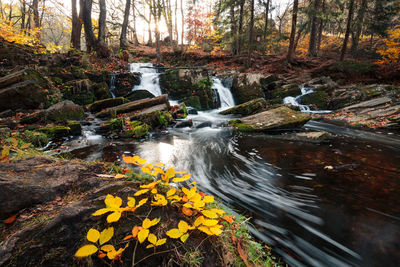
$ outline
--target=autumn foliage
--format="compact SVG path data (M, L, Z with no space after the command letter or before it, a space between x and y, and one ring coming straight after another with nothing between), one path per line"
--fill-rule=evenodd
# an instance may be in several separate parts
M39 36L40 29L38 28L30 29L26 29L22 30L14 26L13 26L12 22L6 20L0 19L0 37L9 42L19 44L31 46L34 46L40 43L38 36Z
M381 64L385 64L394 65L398 67L400 70L400 25L398 25L391 30L388 30L388 35L389 35L387 39L384 39L385 45L385 47L378 49L377 52L382 56L382 60L380 60L376 63Z

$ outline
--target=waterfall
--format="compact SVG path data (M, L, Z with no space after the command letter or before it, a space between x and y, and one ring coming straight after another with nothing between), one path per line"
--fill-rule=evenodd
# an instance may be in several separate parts
M112 98L115 98L115 93L116 85L115 87L116 79L116 73L111 73L110 80L110 91Z
M130 72L134 72L141 73L141 81L139 85L135 86L132 90L146 90L153 94L155 96L159 96L162 94L161 89L159 83L159 74L156 69L152 68L154 65L151 63L133 63L131 64L130 65Z
M284 104L291 104L291 105L299 107L302 112L313 113L320 114L329 113L332 111L326 110L311 110L311 108L307 105L303 105L299 103L300 100L303 96L314 93L314 88L310 87L305 87L303 84L300 89L302 94L294 97L293 96L289 96L284 98L283 101Z
M223 85L221 80L215 77L213 77L213 84L212 89L217 91L219 96L219 99L221 104L221 108L227 108L232 107L235 105L233 97L231 92L229 88L228 88Z

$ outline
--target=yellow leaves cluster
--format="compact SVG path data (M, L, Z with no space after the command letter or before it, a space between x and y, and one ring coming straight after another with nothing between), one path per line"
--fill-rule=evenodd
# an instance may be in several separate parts
M179 239L183 242L187 242L186 241L189 236L188 230L191 230L196 228L188 225L188 223L182 220L178 223L178 228L174 228L166 232L166 235L170 237L171 238L176 239L181 238Z
M400 62L400 25L398 25L391 30L388 30L388 35L390 36L386 39L384 39L385 45L387 47L379 48L376 52L382 56L382 60L377 61L378 64L399 64ZM399 67L400 69L400 64Z
M11 21L0 19L0 37L4 38L6 41L24 45L33 46L40 43L39 39L38 37L40 32L40 28L36 28L32 30L28 29L21 30L14 26L13 25Z

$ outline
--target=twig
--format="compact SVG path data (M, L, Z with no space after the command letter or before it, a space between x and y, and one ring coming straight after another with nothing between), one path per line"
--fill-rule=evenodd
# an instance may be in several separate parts
M143 258L137 262L133 265L132 266L132 267L136 265L150 257L161 254L173 251L176 249L177 249L183 246L184 244L181 245L172 249L162 251L151 254Z
M136 240L136 242L134 250L132 256L132 262L131 266L133 267L135 264L135 257L136 251L138 244L138 240Z

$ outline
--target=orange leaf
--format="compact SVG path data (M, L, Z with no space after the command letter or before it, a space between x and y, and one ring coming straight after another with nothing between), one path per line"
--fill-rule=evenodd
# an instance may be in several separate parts
M98 257L101 258L103 258L107 256L108 255L102 252L99 252L99 253Z
M229 223L230 224L232 224L234 220L234 218L228 215L224 215L223 218L223 219Z
M130 235L126 236L123 240L125 241L129 239L133 238L133 235Z
M193 215L193 211L190 209L186 207L183 207L182 209L182 213L188 216L192 216Z
M16 219L18 215L18 214L19 213L15 214L2 222L6 223L4 224L12 224Z

